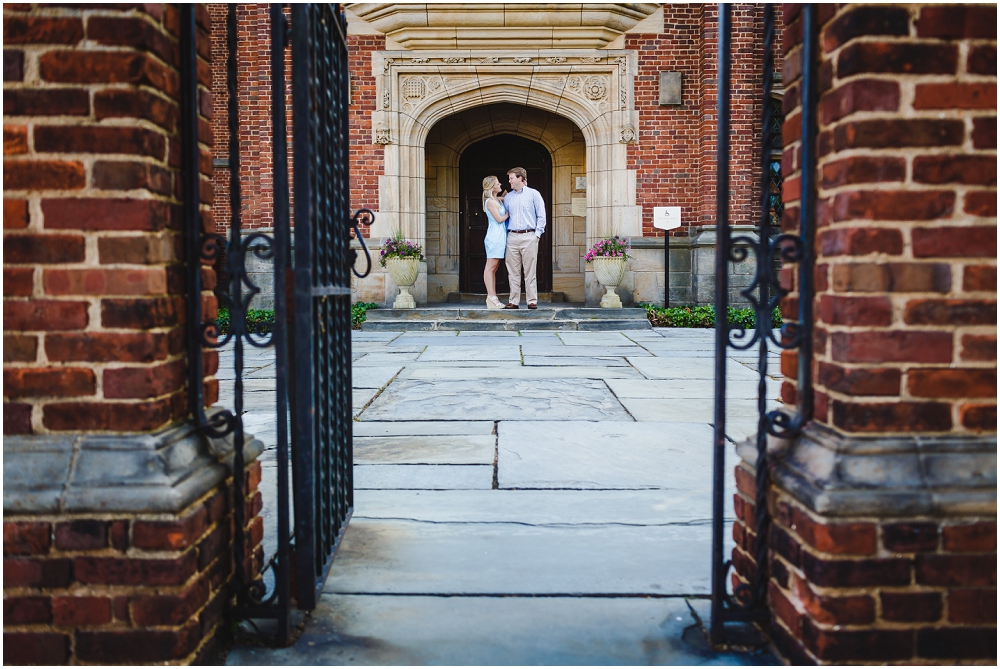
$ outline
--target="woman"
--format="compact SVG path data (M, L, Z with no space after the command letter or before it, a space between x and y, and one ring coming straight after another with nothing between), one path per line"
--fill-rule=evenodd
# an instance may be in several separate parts
M501 309L505 306L496 296L495 276L498 265L501 259L505 258L506 248L506 222L509 216L502 201L506 193L501 193L500 182L496 176L488 176L483 181L483 204L488 220L488 227L485 239L485 247L487 259L484 271L484 280L488 293L486 304L489 309Z

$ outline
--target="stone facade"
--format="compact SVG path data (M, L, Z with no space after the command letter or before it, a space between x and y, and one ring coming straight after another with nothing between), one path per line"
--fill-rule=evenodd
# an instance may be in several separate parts
M713 224L715 202L714 123L716 14L715 5L600 5L585 13L548 5L491 5L489 10L420 9L402 5L353 4L346 7L351 78L350 97L352 208L366 207L376 212L375 228L362 230L375 245L397 229L424 245L428 260L413 291L418 303L439 302L458 289L457 186L453 178L462 150L475 140L508 131L542 142L553 156L553 288L571 300L595 305L602 291L582 258L588 246L605 234L623 233L635 239L663 235L651 225L653 206L681 206L682 228L672 232L680 239L700 235L700 227ZM754 225L759 185L759 72L761 9L754 5L739 5L734 14L739 53L756 57L734 59L732 218L735 224ZM248 119L265 119L270 98L266 53L269 47L265 10L239 6L240 100ZM269 228L265 205L270 195L269 132L251 130L249 125L241 140L244 228ZM618 291L624 301L663 302L662 241L660 253L641 251ZM354 284L355 300L391 303L397 289L378 266L368 279ZM700 280L680 268L691 264L681 257L673 268L676 299L684 303L712 303L712 292L693 288ZM681 104L659 104L660 72L681 74ZM218 58L212 68L217 110L226 98L224 62ZM224 6L209 6L217 21L213 44L224 44ZM218 137L225 131L225 115L217 112L213 123ZM227 159L223 141L212 152L217 162ZM215 184L225 193L227 178L220 169ZM573 199L581 200L583 215L572 215ZM576 189L576 176L586 176L586 190ZM513 120L514 109L524 113L523 125Z
M772 640L784 655L794 663L941 663L996 662L996 6L819 6L820 33L817 233L813 343L814 420L792 444L775 443L766 498L773 520L767 529L756 527L754 449L745 449L737 475L734 584L748 580L755 569L752 544L757 531L767 531ZM785 5L785 228L797 230L800 168L801 5ZM796 402L796 352L783 353L784 402ZM784 269L782 284L795 290L793 268ZM786 298L786 313L795 313L797 293Z

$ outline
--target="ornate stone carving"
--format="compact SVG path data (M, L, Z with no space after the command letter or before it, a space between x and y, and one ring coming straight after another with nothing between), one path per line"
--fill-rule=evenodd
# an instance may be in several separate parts
M530 57L514 57L512 62L519 64L524 64L532 62L533 59Z
M465 63L465 58L457 57L446 57L442 59L446 63L454 64L461 63Z
M607 84L605 78L597 76L591 76L583 83L583 89L586 96L591 100L597 101L605 98L607 94Z
M633 143L636 138L636 134L634 129L630 126L624 126L620 132L620 137L619 141L626 144Z
M426 89L424 81L419 78L410 78L402 81L402 93L404 98L409 99L422 99L426 94Z
M393 63L393 59L389 58L388 58L383 61L383 73L388 73Z
M582 63L593 64L601 62L604 59L601 57L581 57L580 60Z
M391 130L387 127L383 126L375 129L375 144L386 145L392 143L391 136Z
M621 109L623 110L627 109L627 103L628 95L627 91L623 86L620 90L620 101Z
M547 63L554 64L564 63L568 60L564 57L560 57L548 57L545 59Z
M627 57L623 56L619 56L615 61L619 66L619 71L621 76L626 76L628 73L628 61Z
M383 109L390 109L390 103L391 99L390 95L390 91L387 89L382 92L382 105Z
M427 84L432 91L436 91L440 88L442 84L440 79L435 77L428 80Z
M499 63L499 57L481 57L477 60L482 64Z
M414 64L421 64L428 63L430 59L428 58L422 58L414 57L410 59L410 62Z
M581 85L581 78L574 76L569 78L568 83L568 88L575 90L579 89Z

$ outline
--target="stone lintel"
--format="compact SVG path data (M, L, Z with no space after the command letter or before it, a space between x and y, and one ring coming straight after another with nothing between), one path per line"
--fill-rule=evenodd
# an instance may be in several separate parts
M230 475L234 452L232 435L221 439L206 438L189 420L148 434L130 435L42 435L8 436L3 439L4 467L3 503L5 516L68 513L110 513L115 512L178 513ZM245 434L244 459L251 463L263 450L263 442Z
M816 513L832 517L995 516L997 511L997 435L941 435L859 436L843 435L823 426L810 423L798 439L769 449L773 464L772 477L777 484ZM756 446L748 440L736 449L746 465L753 469L756 461Z

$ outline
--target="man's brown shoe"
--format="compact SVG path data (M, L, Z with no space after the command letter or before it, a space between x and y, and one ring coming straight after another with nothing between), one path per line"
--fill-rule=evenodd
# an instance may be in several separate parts
M519 305L518 304L508 303L507 305L502 308L506 309L518 309Z
M529 303L527 306L528 309L537 309L537 304L533 303Z

